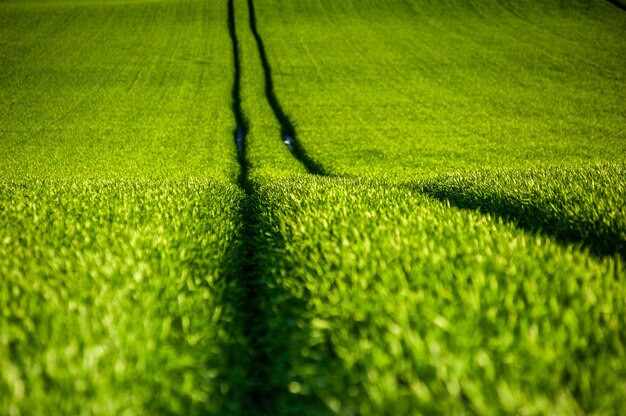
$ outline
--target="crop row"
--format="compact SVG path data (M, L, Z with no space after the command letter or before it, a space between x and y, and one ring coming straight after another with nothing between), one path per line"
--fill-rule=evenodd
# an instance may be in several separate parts
M236 277L237 238L240 231L239 209L242 193L235 185L208 180L160 181L105 180L76 182L16 181L0 182L0 357L0 409L6 414L73 414L174 413L187 414L232 412L238 404L237 391L243 383L241 352L244 344L237 302L242 296Z
M474 211L455 209L404 187L362 180L302 177L258 182L257 195L260 214L258 261L270 294L263 306L269 319L267 337L276 382L285 393L276 404L278 414L343 414L480 413L571 414L614 411L626 406L622 389L626 373L624 271L618 259L595 259L580 251Z
M624 407L626 298L623 258L601 254L624 253L624 227L623 43L619 35L625 19L604 2L521 1L511 6L489 0L447 3L308 0L293 2L161 0L146 2L0 2L0 50L4 72L0 80L0 298L0 411L16 414L43 413L53 408L65 413L364 414L455 413L614 413ZM298 140L329 175L314 175L281 141L286 117L293 121ZM243 153L238 157L233 134L238 128L245 133Z

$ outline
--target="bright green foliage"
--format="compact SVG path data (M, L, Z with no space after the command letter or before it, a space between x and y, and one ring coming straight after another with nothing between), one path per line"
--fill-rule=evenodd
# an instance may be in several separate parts
M331 173L378 178L432 176L440 173L489 167L507 168L558 165L562 163L622 161L626 158L626 71L626 14L604 0L441 1L305 0L294 2L258 1L258 20L272 66L276 93L298 129L298 136L309 153Z
M278 405L283 414L321 414L325 413L381 415L477 412L481 414L572 414L613 412L626 406L624 392L626 376L626 323L625 272L612 259L596 260L572 247L562 247L549 238L529 234L481 213L451 208L408 189L381 183L353 180L303 178L268 182L259 187L261 263L271 295L266 305L276 380L287 392ZM320 398L327 410L301 404Z
M6 0L0 5L0 414L390 414L619 414L626 406L626 271L623 256L625 243L626 77L626 15L604 0L435 1L423 0L257 0L254 4L278 100L296 128L298 142L332 177L311 176L281 142L281 125L269 100L268 68L264 68L250 21L248 1L160 0ZM242 118L246 145L238 166L234 134Z
M565 241L584 241L595 253L602 254L620 253L626 259L626 173L623 166L601 165L588 167L537 169L520 171L512 170L493 170L443 176L415 188L462 208L478 209L513 221L527 228L546 231Z
M626 154L624 65L626 16L604 1L436 2L417 1L256 1L259 27L270 59L276 94L293 121L305 149L332 174L361 179L298 177L276 180L282 173L267 166L252 171L257 224L256 260L268 292L261 301L269 327L263 344L268 349L277 392L277 414L400 414L431 413L616 414L626 407L625 273L622 257L598 257L623 251L625 226L623 165ZM591 247L595 254L579 249L579 240Z
M236 413L241 406L245 368L241 313L242 285L235 278L239 269L242 192L235 183L239 171L232 134L235 124L231 109L232 64L225 3L193 0L157 1L25 1L0 3L0 316L0 414L207 414Z
M235 187L206 180L164 181L105 181L54 182L36 181L5 181L0 186L0 355L0 407L2 414L202 414L237 409L237 390L242 382L243 370L237 360L237 352L241 347L238 313L233 307L240 296L238 283L232 280L237 245L233 241L241 225L237 209L243 193Z
M64 179L69 177L92 178L132 177L173 179L189 177L236 177L238 170L232 134L234 122L230 106L230 97L233 75L225 3L194 0L162 0L158 1L28 1L0 3L0 133L2 137L0 148L0 177L31 175Z

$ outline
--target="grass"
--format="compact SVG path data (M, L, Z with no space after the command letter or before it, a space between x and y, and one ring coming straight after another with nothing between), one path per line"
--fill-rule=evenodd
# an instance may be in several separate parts
M0 183L0 266L1 332L0 407L6 414L196 414L232 412L238 409L237 390L242 383L244 370L237 354L242 344L238 306L241 289L232 278L236 256L234 239L240 227L238 207L243 195L235 186L207 180L152 181L121 180L73 181L15 180Z
M626 198L624 167L619 165L598 165L526 170L493 170L477 172L470 174L454 174L441 177L416 187L429 195L461 208L476 209L504 218L526 228L554 235L564 243L581 241L597 255L609 255L617 253L626 259L626 213L623 203Z
M269 290L265 306L270 320L266 355L274 357L275 414L390 414L435 413L614 414L624 407L624 342L622 334L624 266L621 254L623 243L622 175L624 155L623 113L623 42L619 36L625 18L603 3L522 2L506 6L489 2L434 4L422 2L310 1L293 4L258 2L257 19L271 65L275 95L294 124L300 142L330 176L323 178L295 176L298 172L251 170L259 207L259 263Z
M424 178L442 173L491 168L531 168L576 163L623 162L625 154L624 118L626 46L623 35L626 16L606 1L520 1L510 4L486 0L471 3L456 1L442 3L358 0L337 2L310 0L287 5L282 2L258 2L257 19L273 71L276 94L297 129L299 139L309 153L328 173L373 178Z
M423 414L478 413L570 414L611 413L626 406L623 396L625 370L624 363L624 270L619 258L596 260L574 247L561 245L551 238L535 235L478 212L455 209L404 187L362 180L300 178L267 181L259 186L260 230L265 280L271 293L266 304L270 330L266 335L278 378L284 393L277 402L276 414ZM308 403L322 400L325 411Z
M0 82L0 297L2 304L0 334L0 414L207 414L237 413L243 404L247 345L242 324L242 303L245 293L236 277L240 269L243 193L237 185L238 167L232 135L235 125L230 106L231 58L225 4L192 1L90 2L5 2L0 5L0 55L3 61Z
M10 414L80 413L89 414L619 414L626 406L626 343L624 168L624 80L626 15L607 1L522 0L510 5L494 1L305 0L296 2L234 0L62 1L29 0L0 2L0 412ZM285 131L294 129L295 152L282 143ZM243 133L243 148L236 148L236 132Z
M265 95L265 76L257 45L253 35L250 30L248 3L244 0L235 0L234 4L236 27L236 34L240 50L241 70L241 108L246 124L246 158L251 167L260 170L267 170L269 175L279 171L283 174L296 173L306 173L305 169L290 155L288 150L282 143L280 122L275 117Z
M183 2L161 1L118 2L82 1L57 2L53 1L6 2L0 5L0 50L3 72L0 82L0 121L2 136L0 177L31 175L48 178L120 178L125 177L173 179L208 176L230 180L238 174L238 162L230 156L234 151L234 145L230 139L234 126L229 104L232 79L230 45L226 24L225 5L211 5L192 0Z

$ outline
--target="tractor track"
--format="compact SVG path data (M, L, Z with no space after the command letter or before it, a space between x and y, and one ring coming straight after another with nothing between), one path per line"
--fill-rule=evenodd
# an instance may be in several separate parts
M240 168L238 182L245 195L240 211L242 227L239 237L241 244L238 249L239 259L239 267L234 278L238 280L242 293L237 307L242 313L243 334L247 342L245 359L246 375L246 385L241 387L245 390L243 408L248 410L249 414L271 414L275 394L274 387L265 381L270 379L271 358L263 341L268 330L268 321L263 308L263 299L268 293L261 279L257 257L257 247L255 243L259 226L259 214L253 185L249 177L249 163L247 158L246 137L248 130L248 123L241 104L241 66L239 46L236 31L234 0L228 0L228 24L232 47L234 70L234 77L232 93L232 108L236 123L234 138L237 149Z
M271 253L269 237L263 235L263 222L257 186L250 174L251 166L248 156L247 137L250 127L242 102L242 49L237 33L236 0L228 0L228 28L232 46L234 79L231 93L232 109L236 125L233 134L240 170L237 183L245 195L240 207L241 228L238 238L239 243L235 248L238 265L230 277L236 281L240 291L234 306L239 311L245 345L238 358L245 368L245 383L240 387L242 391L241 407L248 415L263 415L280 413L279 408L293 405L298 408L300 399L289 394L287 388L289 355L273 338L272 323L284 316L290 319L299 315L300 306L295 300L282 304L277 311L269 308L278 289L269 287L263 272L268 257ZM297 140L295 129L291 121L284 111L274 92L271 70L262 39L258 33L253 1L248 0L249 28L254 36L264 73L265 95L280 126L283 143L287 145L293 155L311 174L325 175L323 169L307 155Z
M288 146L292 153L307 170L311 174L323 176L328 176L322 167L308 155L298 140L295 128L289 116L286 114L275 93L271 66L268 59L263 40L259 33L257 28L255 8L253 0L248 0L249 20L249 25L256 42L264 73L266 97L275 116L281 127L281 138L284 144Z

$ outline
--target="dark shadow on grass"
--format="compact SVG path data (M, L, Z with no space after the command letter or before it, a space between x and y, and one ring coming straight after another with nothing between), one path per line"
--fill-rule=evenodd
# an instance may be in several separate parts
M238 159L240 166L240 173L239 180L240 186L244 183L248 175L249 165L246 156L246 148L245 137L249 128L241 103L241 65L238 40L237 40L235 19L234 0L228 0L228 22L229 34L231 39L234 69L233 87L231 92L232 110L235 118L236 126L234 133L234 138L238 154Z
M317 175L326 175L324 168L311 158L310 158L298 140L295 128L290 118L285 112L275 94L271 67L268 59L263 41L257 29L255 9L253 0L248 0L249 16L249 23L251 31L256 41L260 57L264 72L266 97L271 107L276 118L279 122L281 126L281 136L283 143L289 147L293 154L305 167L311 173Z
M251 415L324 415L329 413L321 400L316 397L289 392L290 383L297 381L292 373L292 367L299 353L300 339L309 339L308 325L303 325L302 318L306 309L306 299L296 298L277 281L277 266L285 252L284 238L272 228L266 219L268 207L264 205L262 198L255 184L248 180L247 187L247 195L244 206L244 231L242 237L246 249L241 253L242 273L245 277L246 297L240 308L247 309L246 327L245 332L249 343L251 364L248 370L248 400L244 406L244 414Z
M626 4L623 3L619 0L606 0L610 3L616 7L622 10L626 11Z
M239 354L239 361L244 361L245 373L245 382L240 388L244 390L241 406L247 410L246 414L269 414L275 393L270 384L263 382L271 376L267 371L272 359L266 352L266 348L262 344L262 334L267 332L267 321L262 309L261 300L265 296L264 289L258 270L257 259L256 235L258 223L249 176L249 163L246 156L246 144L245 139L248 129L247 121L241 105L241 69L239 45L236 33L236 24L234 6L234 0L228 0L228 26L231 39L234 67L234 77L232 93L232 107L236 123L234 134L240 168L238 182L245 195L240 208L240 232L231 248L234 265L228 274L240 291L240 297L231 299L235 306L230 305L240 313L243 337L245 338L245 354Z
M574 244L586 249L596 257L619 255L626 260L626 242L618 229L614 229L602 221L590 222L582 222L578 219L550 211L548 204L534 201L524 201L495 194L484 194L476 192L457 186L441 186L436 183L408 186L412 189L461 209L477 210L482 213L489 214L529 231L552 236L561 244L567 245Z
M289 347L293 334L303 334L295 327L305 306L304 302L294 298L277 284L270 281L274 265L281 250L281 237L271 235L271 230L267 230L262 219L263 202L249 176L250 165L247 156L246 135L248 131L248 123L241 105L241 67L234 6L234 0L228 0L228 25L233 49L234 75L232 94L232 108L237 126L233 134L240 164L239 185L244 194L239 211L240 231L227 252L224 272L227 287L233 288L225 298L229 303L226 307L237 312L238 321L235 326L239 327L243 338L241 346L233 347L232 356L234 372L241 367L245 368L242 385L237 386L239 391L231 391L228 396L240 403L230 408L242 410L241 415L266 415L299 414L308 409L316 409L315 414L325 414L319 400L290 393L288 389L291 358Z

